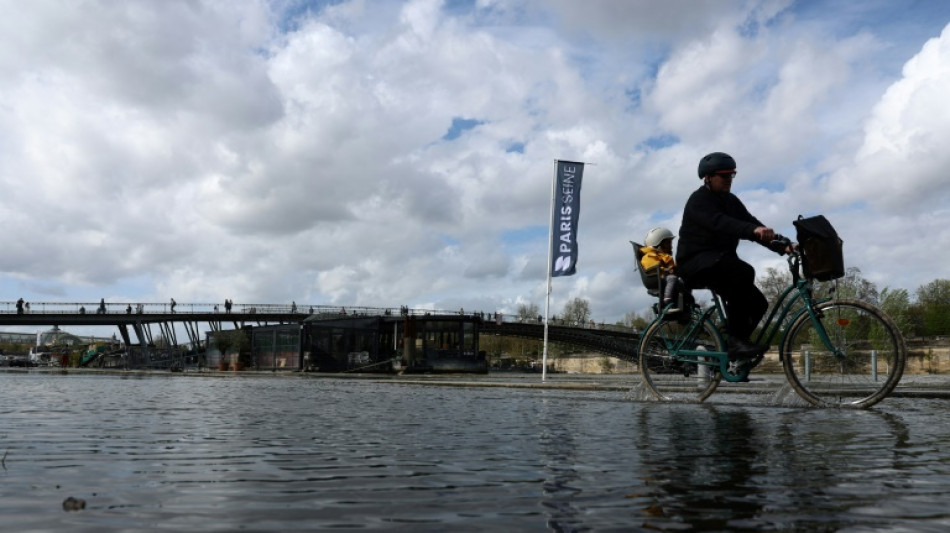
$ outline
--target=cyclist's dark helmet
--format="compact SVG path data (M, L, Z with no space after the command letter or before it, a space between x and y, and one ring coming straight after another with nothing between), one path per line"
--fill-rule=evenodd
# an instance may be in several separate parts
M698 173L700 180L706 176L722 170L735 170L737 165L734 159L728 154L721 152L713 152L703 157L700 161L698 167Z

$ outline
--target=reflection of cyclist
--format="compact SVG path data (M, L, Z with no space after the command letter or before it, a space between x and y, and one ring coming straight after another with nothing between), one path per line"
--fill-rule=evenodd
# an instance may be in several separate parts
M768 348L750 343L749 338L768 307L767 300L755 285L755 272L753 267L739 258L736 251L740 239L755 241L767 247L775 237L774 231L758 220L730 190L736 171L736 161L726 153L716 152L703 156L698 167L698 174L705 184L691 194L685 205L676 256L679 272L690 288L706 287L712 290L722 298L728 320L729 354L732 358L750 357L763 353Z

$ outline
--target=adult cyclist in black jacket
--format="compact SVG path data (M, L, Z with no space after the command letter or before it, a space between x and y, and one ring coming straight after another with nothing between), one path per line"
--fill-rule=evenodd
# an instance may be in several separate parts
M685 205L676 254L677 269L689 288L709 288L722 298L727 316L727 331L729 335L729 356L734 359L754 357L765 352L767 347L751 343L749 338L768 308L767 300L755 284L755 269L737 256L737 249L740 239L750 240L769 247L776 233L751 214L737 196L729 192L736 173L736 162L730 155L717 151L703 157L698 165L698 174L704 184L691 194Z

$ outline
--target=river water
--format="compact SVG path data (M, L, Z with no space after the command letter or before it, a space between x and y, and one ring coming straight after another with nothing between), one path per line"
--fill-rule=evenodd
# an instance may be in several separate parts
M638 401L626 391L427 386L382 380L254 376L226 377L85 375L46 373L0 374L0 531L328 531L332 530L429 531L949 531L950 520L950 401L893 397L867 411L774 406L757 395L717 394L704 405L672 405ZM62 503L70 497L85 501L85 509L67 512Z

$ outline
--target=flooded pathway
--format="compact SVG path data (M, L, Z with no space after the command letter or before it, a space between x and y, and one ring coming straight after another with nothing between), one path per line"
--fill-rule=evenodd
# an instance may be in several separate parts
M298 531L331 530L442 531L742 531L862 531L879 530L946 531L950 526L946 495L950 490L950 400L893 397L869 411L831 410L771 405L755 394L724 394L703 405L671 405L637 401L626 391L487 387L436 387L377 380L285 377L149 377L25 373L0 375L0 507L5 531ZM82 509L63 510L68 497L84 503Z

